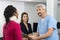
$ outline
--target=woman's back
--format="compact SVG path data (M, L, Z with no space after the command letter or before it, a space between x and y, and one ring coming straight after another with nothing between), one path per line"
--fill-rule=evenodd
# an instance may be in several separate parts
M20 25L17 23L13 21L10 21L7 25L8 26L5 25L4 24L3 33L3 39L6 40L22 40L22 37L21 32L22 34L21 30ZM6 26L6 28L4 27Z

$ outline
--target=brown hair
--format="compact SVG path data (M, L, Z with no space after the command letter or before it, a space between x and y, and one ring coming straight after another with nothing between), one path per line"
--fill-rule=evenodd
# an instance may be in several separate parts
M28 16L28 13L27 12L23 12L21 15L21 23L23 23L23 15L27 15ZM29 18L28 17L27 23L28 23Z

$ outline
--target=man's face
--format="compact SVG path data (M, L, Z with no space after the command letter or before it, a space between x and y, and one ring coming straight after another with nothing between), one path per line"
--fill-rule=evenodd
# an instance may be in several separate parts
M41 18L42 14L43 16L46 11L43 7L37 7L37 9L36 9L39 16L40 16Z

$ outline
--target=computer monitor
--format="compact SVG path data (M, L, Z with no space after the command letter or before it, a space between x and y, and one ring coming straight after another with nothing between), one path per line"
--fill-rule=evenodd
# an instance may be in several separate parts
M33 23L33 32L37 32L37 27L38 23Z
M57 22L57 28L60 29L60 22Z

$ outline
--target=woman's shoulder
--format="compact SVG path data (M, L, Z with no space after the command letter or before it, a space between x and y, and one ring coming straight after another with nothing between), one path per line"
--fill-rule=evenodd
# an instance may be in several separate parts
M22 24L24 23L19 23Z
M28 25L31 25L29 22Z
M24 25L24 23L20 23L20 25Z
M20 24L14 21L10 21L10 22L13 27L13 28L17 29L18 28L19 29L21 27Z
M14 21L10 21L10 24L13 25L18 25L20 24Z

